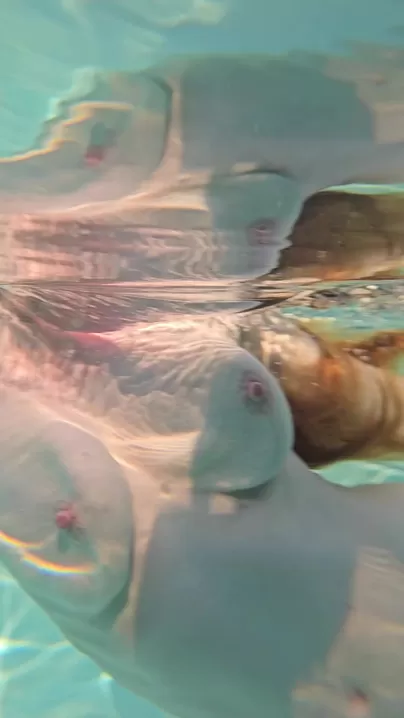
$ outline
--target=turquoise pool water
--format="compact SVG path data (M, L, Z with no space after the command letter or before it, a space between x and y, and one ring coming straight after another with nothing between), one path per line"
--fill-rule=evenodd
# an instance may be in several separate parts
M400 1L384 0L383 4L367 0L284 0L278 3L267 0L79 0L2 0L0 7L0 156L7 159L37 146L43 122L59 113L63 105L89 92L98 74L104 71L133 72L167 60L175 54L200 53L288 52L301 53L305 62L317 53L336 53L342 57L351 42L404 47L404 19ZM47 617L23 592L6 572L0 573L0 718L157 718L159 711L123 691L115 692L112 680L68 644ZM363 482L401 481L404 475L399 464L346 464L323 472L330 480L350 485ZM375 322L393 321L391 316L367 316L363 309L350 309L336 313L335 320L357 329L377 328Z
M34 145L42 122L53 110L55 101L70 92L80 92L94 70L109 70L136 71L177 54L198 53L336 53L343 55L351 51L350 42L394 47L403 43L403 20L401 6L396 0L386 0L381 12L379 2L362 0L352 3L347 0L323 2L319 0L285 0L281 3L253 0L247 3L241 0L155 0L30 0L3 0L0 7L0 80L1 94L0 117L0 156L10 156Z
M116 718L120 716L139 716L143 718L157 718L161 713L141 700L121 690L115 704L111 689L111 678L101 674L97 666L73 648L63 637L46 615L16 584L3 569L0 575L1 604L0 613L1 631L0 654L0 698L1 714L6 718L71 718Z

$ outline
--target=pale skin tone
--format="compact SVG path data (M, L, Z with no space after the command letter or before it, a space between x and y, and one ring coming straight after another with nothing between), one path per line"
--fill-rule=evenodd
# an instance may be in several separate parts
M335 487L309 471L293 453L290 411L274 379L258 362L210 328L200 344L196 365L191 323L176 339L163 323L136 335L139 357L132 390L140 403L143 389L152 378L157 391L148 406L146 444L141 424L131 423L138 453L131 453L132 464L115 462L101 442L75 423L58 416L59 397L33 393L34 403L14 388L3 389L2 472L2 560L17 579L58 624L67 637L121 683L177 718L245 718L247 707L259 718L298 716L303 697L313 718L318 694L309 686L320 681L322 699L328 705L358 705L357 688L371 702L376 718L395 718L392 701L401 705L401 680L392 685L393 697L386 703L383 673L378 674L376 684L364 657L363 637L355 638L357 657L349 670L350 684L339 685L352 607L383 634L372 651L390 652L400 662L402 648L391 642L389 626L401 626L401 577L404 546L402 535L404 488L399 485L347 490ZM171 410L166 414L171 431L152 444L153 425L167 401L177 401L176 375L189 394L188 412L197 406L196 397L206 391L194 434L187 439ZM360 581L363 567L370 572L376 608L369 612L355 592L353 581ZM72 499L82 531L75 537L60 518L60 500ZM317 664L331 674L332 689L314 672ZM386 579L393 587L392 604L382 599ZM168 442L160 464L159 452L153 453L163 440ZM379 575L373 556L382 556L383 573ZM104 438L117 455L117 445L106 431ZM197 417L190 412L184 425L189 429ZM360 668L360 686L354 683ZM39 395L44 405L39 415Z
M384 643L371 646L376 655L391 651L400 663L404 649L391 643L389 627L401 628L396 601L369 615L351 586L364 564L375 575L373 555L382 552L386 576L399 589L404 551L402 536L403 487L387 487L348 491L332 487L311 473L292 451L292 416L272 376L234 344L242 371L226 374L234 357L226 357L223 373L206 374L206 366L194 368L194 345L187 364L186 343L162 341L133 356L132 374L116 368L117 388L98 360L89 372L83 354L95 352L66 334L57 336L42 326L45 347L36 388L29 384L32 347L19 347L14 379L28 382L34 404L16 410L13 393L18 385L5 387L2 441L3 559L22 586L43 606L72 641L124 684L179 718L246 718L299 717L296 694L299 683L317 683L328 711L337 693L337 710L372 705L373 718L391 718L402 700L400 680L386 685L382 670L375 678L366 663L362 635L356 642L358 660L349 665L350 689L338 684L349 648L344 640L352 608L382 631ZM156 217L178 198L178 187L185 178L198 186L189 208L205 217L204 228L231 229L237 251L208 243L201 274L233 280L256 276L258 269L273 270L306 196L322 187L353 178L390 180L402 171L403 142L382 142L372 135L373 114L345 81L338 85L329 70L308 71L312 98L325 83L335 98L340 89L344 98L335 135L319 148L317 138L326 126L312 128L313 118L323 114L306 96L298 115L303 134L296 137L274 97L270 77L300 85L297 69L260 58L237 66L235 87L228 81L235 66L216 59L181 65L162 76L170 92L151 75L137 78L143 114L132 116L125 142L114 144L115 159L126 186L118 185L108 156L102 177L86 186L93 169L84 161L80 176L86 191L73 187L71 173L88 149L79 132L93 116L89 111L73 128L71 153L63 136L53 153L26 158L20 165L6 161L0 167L4 211L16 211L15 199L23 198L19 211L42 206L37 184L53 196L53 209L63 209L74 201L102 202L112 187L120 197L129 186L135 193L151 178L137 215ZM368 432L367 420L380 400L397 396L397 384L380 368L366 366L346 355L322 356L321 349L303 388L296 386L296 367L282 360L280 378L296 415L296 400L320 415L314 438L321 439L324 396L328 408L337 386L342 403L332 415L332 441L344 418L349 417L357 456L356 430ZM56 366L55 348L50 339L79 355L76 378L61 362ZM384 433L373 433L384 451L402 417L394 405ZM272 245L262 231L245 233L266 210L270 213ZM242 96L255 113L238 118L234 105ZM331 691L313 671L319 663L330 676ZM180 273L164 254L158 272ZM163 148L162 138L171 99L172 122ZM30 432L44 421L41 449ZM314 718L317 697L308 696L306 716ZM266 115L281 136L269 136ZM230 134L228 117L236 114L236 132ZM206 393L206 381L214 376L214 393ZM204 97L194 91L198 84L210 88ZM372 400L363 411L364 385ZM137 165L125 152L133 144ZM180 373L175 351L184 351ZM320 391L312 393L314 379L321 378ZM95 423L103 441L90 436ZM61 398L75 416L65 416ZM59 532L69 540L61 551ZM197 342L204 347L211 337L203 335ZM262 386L266 410L259 411ZM200 135L200 125L209 128L210 135ZM15 419L16 435L10 429L10 418ZM362 685L354 685L359 671ZM229 139L223 144L223 126Z
M12 573L57 622L68 638L126 686L178 718L236 715L245 718L246 700L257 714L288 717L296 700L300 711L302 690L312 718L319 692L325 704L358 705L356 686L341 689L339 659L328 664L328 656L345 655L344 628L352 601L351 583L363 551L388 551L384 559L389 580L396 583L394 559L403 560L401 541L402 487L373 487L359 492L335 489L312 474L290 452L285 427L271 439L288 411L270 376L243 352L241 365L233 386L224 375L211 396L228 400L219 411L220 422L204 408L207 422L196 425L202 439L189 444L170 440L161 454L153 453L163 442L147 443L145 452L134 446L121 466L81 428L60 423L55 434L46 429L46 462L54 454L68 488L80 481L83 498L73 496L83 535L71 537L69 527L60 529L60 488L45 511L52 535L67 538L67 546L52 561L64 565L71 559L70 539L78 569L52 580L37 567L21 576L20 553L7 550L4 558ZM159 325L121 334L119 347L129 353L130 365L119 365L103 344L85 343L72 335L48 332L42 323L34 333L39 343L37 348L27 341L24 360L24 333L20 334L16 362L26 360L43 366L36 395L56 416L69 399L88 413L95 398L105 395L84 365L92 357L110 361L128 382L128 366L133 370L132 389L135 412L106 414L105 442L118 458L123 447L110 438L114 424L139 439L140 399L149 384L176 402L176 391L191 378L193 387L210 385L206 369L219 346L229 347L229 358L241 350L229 343L229 326L219 321L200 334L205 323L189 319L189 325ZM316 371L323 362L322 344L297 325L288 327L283 318L284 339L297 359L312 357L306 368ZM202 463L192 475L206 490L193 492L189 485L161 484L161 477L181 475L181 452L189 447ZM128 487L134 504L125 523L120 506L103 514L103 496L98 484L100 465L115 501L117 487ZM360 637L357 660L363 674L360 686L382 718L390 718L391 704L386 708L383 682L372 692ZM19 482L29 481L37 499L47 468L40 455L32 456L29 442L26 449L27 465L17 465ZM23 491L14 493L16 512L10 512L10 501L5 495L3 503L17 539L22 525L27 532L30 524L20 522ZM99 536L86 527L86 491L95 490L101 513L95 520ZM253 495L241 493L243 485L226 486L225 497L212 484L218 475L226 480L255 478ZM92 471L94 483L88 483L89 470L73 464L71 447L81 444L98 469ZM397 650L389 644L389 626L401 623L386 607L378 616L387 652ZM22 430L28 414L25 407L19 415L5 410L8 427L15 416L19 456L25 439ZM332 674L332 690L322 683L314 696L311 686L321 679L311 673L318 662ZM343 361L378 377L383 368L372 367L343 353L334 366L342 367ZM54 377L43 370L64 355L65 340L71 352ZM41 540L31 500L26 509L32 517L33 535L24 535L24 541ZM10 458L3 467L3 492L18 486L15 473L4 474ZM101 550L94 549L102 539L105 529L124 531L116 544L112 534ZM282 344L274 326L263 321L275 348ZM297 616L295 598L309 593L310 598ZM286 378L298 377L286 350L282 369L294 369ZM3 432L4 450L12 451L11 433ZM261 387L266 387L263 393L269 412L259 412ZM191 655L187 636L190 624L196 653ZM394 701L400 705L400 687L394 686ZM206 347L208 365L204 365L199 348ZM110 570L118 570L119 580L108 580ZM262 666L273 666L271 683ZM167 420L175 420L175 413L168 404ZM58 552L61 542L43 543ZM243 402L254 399L251 415ZM234 435L233 423L236 418L242 422ZM156 392L156 417L162 412ZM30 429L39 422L34 417L26 424ZM196 404L190 393L187 411ZM106 587L117 589L116 595L107 594ZM278 469L272 475L276 450ZM87 611L94 612L90 629ZM355 677L357 668L354 664L349 677ZM284 601L293 594L293 606ZM269 341L265 330L260 341ZM71 372L73 358L78 372ZM87 610L81 618L79 605ZM202 363L198 371L194 356ZM109 393L112 403L120 399ZM54 598L48 588L55 585Z

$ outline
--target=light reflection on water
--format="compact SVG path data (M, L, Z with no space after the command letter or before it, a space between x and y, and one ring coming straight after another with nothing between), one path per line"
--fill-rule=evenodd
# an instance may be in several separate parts
M0 702L2 713L6 718L13 716L25 716L29 718L50 718L74 715L83 718L116 718L109 692L108 678L101 676L97 667L73 649L46 615L18 586L6 571L2 569L0 588L1 592L0 615L2 634L0 649Z

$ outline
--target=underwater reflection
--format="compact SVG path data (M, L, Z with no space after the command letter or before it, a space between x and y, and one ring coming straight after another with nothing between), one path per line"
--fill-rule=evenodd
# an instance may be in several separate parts
M238 345L252 354L278 379L287 399L293 416L296 452L309 466L318 467L341 459L404 458L404 378L393 369L404 356L404 330L350 333L344 338L331 321L299 320L270 308L222 317L198 318L184 315L181 320L132 325L115 332L94 333L63 330L40 317L40 309L47 304L36 304L37 313L25 310L21 296L9 299L5 293L2 312L4 357L1 373L3 383L22 387L40 401L63 402L65 409L92 417L98 432L106 432L105 441L121 445L122 456L135 451L133 438L138 432L139 415L152 411L159 425L160 440L170 435L172 423L164 424L168 398L167 392L159 402L157 395L153 397L153 409L149 407L149 391L159 391L160 380L150 373L169 365L171 375L180 370L181 362L193 362L186 342L207 342L211 352L216 352L215 346ZM191 396L181 411L196 413L196 398ZM209 360L202 360L202 350L196 366L201 363L208 373ZM177 389L173 389L170 412L175 410ZM174 348L178 342L185 348L174 354ZM181 374L174 386L181 386ZM128 439L120 441L122 431Z
M402 55L385 68L384 113L381 109L380 83L365 83L358 68L326 58L216 57L186 58L140 73L100 73L87 97L59 106L60 114L44 124L42 148L0 162L0 206L2 210L0 418L0 558L12 576L57 625L65 637L122 686L175 718L312 718L393 717L404 712L402 684L403 484L349 488L334 485L312 471L345 460L403 459L404 380L399 370L404 344L403 325L357 332L299 317L299 310L325 300L338 305L374 281L398 282L402 271L401 194L362 195L330 185L404 179L404 145L399 122L391 124L387 110L396 104L392 74ZM126 694L114 685L117 707Z
M230 229L215 234L203 229L192 229L192 215L188 220L191 227L185 231L183 212L151 213L127 211L119 216L107 214L97 218L72 219L34 215L5 220L1 271L3 304L24 307L24 312L35 314L63 330L90 332L112 331L141 319L154 320L162 315L192 313L206 314L255 308L259 303L279 304L287 300L299 303L301 292L327 292L331 298L336 284L366 279L381 281L401 278L404 266L402 230L404 225L404 194L400 192L366 195L350 190L324 191L307 199L289 238L289 245L280 251L277 268L263 275L260 270L265 264L265 245L271 244L271 225L263 222L253 230L258 249L252 244L247 244L243 255Z

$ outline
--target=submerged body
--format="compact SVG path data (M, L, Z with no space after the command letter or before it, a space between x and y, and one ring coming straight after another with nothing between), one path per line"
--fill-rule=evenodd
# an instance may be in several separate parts
M230 225L221 231L215 231L204 211L196 212L169 202L163 207L156 203L149 207L122 207L119 213L108 212L95 217L90 214L76 218L40 215L24 215L5 220L0 279L13 290L14 303L19 297L25 308L65 331L100 332L111 331L139 320L155 321L161 315L195 313L207 315L256 307L259 301L275 304L298 295L302 291L367 278L399 279L402 275L404 260L404 197L403 193L366 195L345 191L323 191L307 199L289 237L289 246L276 246L271 218L260 217L258 211L250 226L247 219L239 235ZM276 261L268 267L267 259L275 247Z
M403 395L399 378L328 347L310 333L276 315L160 319L169 282L191 289L195 304L210 312L195 282L230 288L229 303L241 308L254 302L233 284L276 268L303 203L311 193L331 184L370 179L386 181L402 177L403 143L386 141L375 131L374 114L351 81L335 79L325 64L310 68L271 58L201 58L123 80L125 107L113 109L128 120L100 165L94 165L82 139L99 118L91 106L50 151L0 163L1 208L8 212L40 208L59 211L83 201L93 205L85 211L67 213L48 241L36 244L35 219L18 216L7 233L5 280L17 286L2 290L1 430L0 557L18 582L56 622L68 639L119 682L177 718L318 718L325 705L327 718L346 718L360 694L375 718L395 718L404 712L402 675L389 676L392 663L403 664L404 647L395 639L403 629L402 599L404 487L392 486L345 490L320 480L294 453L293 447L313 465L381 450L401 431ZM112 300L103 313L103 299L127 281L145 283L144 306L150 312L150 289L154 280L156 321L111 331L115 321ZM102 201L116 190L112 221L104 221ZM89 281L83 311L79 306L78 279ZM61 276L55 277L48 247L60 261ZM110 227L119 251L111 253ZM41 271L26 276L20 265ZM224 305L220 295L211 313ZM122 303L118 297L116 312L122 318ZM47 270L52 282L40 284ZM305 95L292 91L305 84ZM129 302L128 323L135 319ZM105 294L93 291L104 282ZM80 325L66 324L66 314ZM269 369L277 374L286 397ZM285 87L283 102L275 94ZM378 638L368 649L373 630Z
M187 245L193 270L196 257L200 276L229 281L250 278L275 269L305 201L314 193L332 186L358 182L391 182L403 180L404 137L400 129L401 106L397 102L395 57L381 64L382 91L377 83L367 82L354 60L341 68L337 58L319 55L315 57L276 57L268 55L184 57L140 73L100 73L88 95L59 106L60 114L45 123L41 148L0 161L0 210L4 216L43 212L53 218L64 213L67 221L100 218L107 212L119 218L128 213L135 224L172 231L167 240L170 250ZM190 278L187 265L158 263L158 273L168 279ZM94 134L100 134L105 137L105 155L100 162L91 162ZM141 268L145 280L152 263Z
M189 333L196 345L201 337L207 337L209 342L242 347L259 360L279 381L292 412L295 438L294 449L301 458L313 468L344 459L399 458L404 457L404 378L390 369L389 362L403 355L404 343L402 332L382 332L359 339L343 340L320 331L315 325L289 318L270 308L242 314L199 318L193 317L127 326L116 332L90 333L63 331L33 313L33 307L47 310L46 317L52 319L52 304L37 304L26 290L22 295L10 293L3 296L3 328L4 358L2 368L3 377L31 391L38 392L39 402L46 396L55 403L62 402L81 417L91 415L99 431L104 432L108 442L118 447L118 457L131 463L134 450L132 438L137 433L136 420L139 408L136 398L136 379L132 379L143 365L143 352L155 361L154 336L167 347ZM75 306L65 306L60 301L62 318ZM46 290L45 298L55 294L54 290ZM38 374L37 366L45 367L43 374ZM146 385L152 390L152 382Z
M293 453L292 415L275 379L223 329L191 321L138 326L132 332L132 373L122 372L106 393L99 371L105 371L105 350L94 336L91 351L99 348L98 362L91 371L82 363L72 364L73 337L70 342L70 371L61 382L62 352L51 376L50 348L23 353L23 327L14 326L15 364L3 368L0 444L3 459L0 492L1 559L24 589L41 605L71 641L123 685L177 718L242 718L253 713L258 718L317 718L324 706L329 716L346 718L360 695L371 708L373 718L396 718L404 709L401 673L391 668L403 663L404 647L397 639L403 627L402 587L404 564L403 485L344 489L329 484L311 472ZM29 360L35 359L38 371L32 375ZM124 359L110 347L115 363ZM121 400L115 403L119 383Z
M115 305L108 285L104 297L90 290L84 297L73 286L43 285L35 277L21 286L2 288L1 451L4 458L0 491L0 557L17 580L57 623L68 638L122 684L177 718L244 718L318 718L325 705L328 716L346 718L362 693L372 709L372 718L394 718L404 710L401 675L393 680L385 666L402 662L404 650L394 637L402 631L401 575L404 565L402 525L404 490L400 485L347 490L328 484L308 470L291 448L314 466L341 459L403 452L404 381L377 364L377 340L371 363L356 358L339 343L330 341L271 310L236 315L170 318L131 325L131 304L124 313L119 293ZM28 230L21 240L32 269L46 267L42 227L37 238ZM98 231L87 233L88 248L101 247L100 271L104 270L111 238ZM70 236L51 229L51 243L63 245ZM366 643L373 630L378 635L374 645ZM122 329L110 331L119 316ZM369 649L375 660L371 667L366 659ZM276 373L288 404L272 373ZM68 318L83 321L77 328Z

